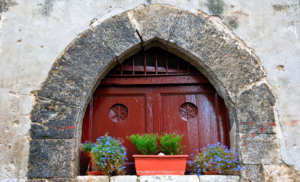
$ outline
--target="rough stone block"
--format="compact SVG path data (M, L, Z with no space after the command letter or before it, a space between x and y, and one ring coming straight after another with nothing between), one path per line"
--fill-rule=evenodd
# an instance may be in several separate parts
M239 176L229 176L225 175L227 176L223 175L201 175L200 177L199 175L200 181L201 182L239 182L240 178Z
M188 51L190 48L193 41L192 39L193 39L196 34L199 34L200 30L203 28L207 21L208 17L203 14L199 15L191 13L186 11L182 11L178 18L173 31L170 37L170 43L171 43L175 44Z
M133 176L126 175L122 176L116 176L110 177L110 182L137 182L138 178L137 176Z
M72 182L73 181L72 178L55 178L50 181L52 182Z
M242 166L246 169L241 172L242 177L242 181L249 181L262 182L266 181L264 179L263 166L261 165L244 165Z
M100 39L100 37L91 30L89 29L81 34L78 38L75 39L65 51L67 54L65 55L69 62L88 73L92 75L98 75L103 67L110 61L112 61L116 55L114 53L104 42L104 41Z
M213 17L208 18L208 16L200 12L198 16L189 12L183 11L179 17L170 39L170 43L168 49L172 50L172 47L176 47L175 44L186 51L186 53L201 60L203 69L207 71L213 72L216 78L214 79L219 79L231 94L232 99L235 100L235 95L238 91L238 90L246 85L250 84L265 76L265 73L259 63L259 61L254 54L252 54L250 49L245 46L219 18ZM174 48L174 53L176 53L176 48Z
M46 80L42 85L41 89L38 92L38 96L49 98L55 100L69 104L78 106L81 105L85 95L88 91L90 87L94 80L94 76L92 76L85 72L77 68L73 65L68 62L64 56L58 58L56 62L54 63L52 68Z
M297 173L293 168L285 165L264 165L263 167L264 171L265 181L271 181L290 182L299 182L300 180L300 172Z
M238 125L239 127L239 132L244 133L274 133L273 129L275 126L275 120L274 107L276 99L270 88L264 83L262 85L256 86L249 90L242 92L239 97L236 107L237 113L237 117L239 121Z
M194 175L151 175L147 176L140 176L139 178L140 182L199 182L199 180L198 176Z
M28 178L72 178L74 174L74 162L75 140L69 140L57 139L59 140L51 139L46 139L44 140L30 140L30 152L28 164Z
M125 55L129 57L134 54L139 50L141 49L141 41L134 27L128 17L127 13L123 13L123 14L118 15L108 19L102 22L98 25L94 27L95 32L98 34L101 39L105 41L108 46L112 49L117 56L121 59L121 57ZM126 54L130 53L130 55Z
M110 177L108 176L77 176L76 181L77 182L110 182Z
M42 179L29 179L26 181L31 182L48 182L48 180Z
M56 101L49 99L38 97L36 99L36 103L33 108L31 115L31 123L32 121L30 132L31 138L35 139L46 138L67 138L65 139L73 138L75 135L76 126L79 108Z
M239 134L240 140L239 144L240 146L240 151L242 159L243 164L276 164L280 162L279 148L278 143L274 134Z
M149 40L151 40L159 38L161 42L162 42L166 45L175 24L177 16L179 15L179 8L170 6L168 5L156 4L152 4L148 6L142 5L137 8L133 10L128 12L129 19L130 19L132 23L136 28L143 41L145 47L149 44Z

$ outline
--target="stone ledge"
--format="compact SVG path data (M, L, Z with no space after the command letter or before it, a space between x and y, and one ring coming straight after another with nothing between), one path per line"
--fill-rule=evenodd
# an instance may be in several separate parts
M122 176L115 176L111 177L107 176L77 176L76 181L77 182L238 182L241 178L238 176L215 175L207 175L199 176L199 177L195 175L182 175L184 176L176 175L157 175L141 176L129 175L126 175Z
M200 182L239 182L240 178L239 176L235 176L219 175L202 175L204 176L200 176Z
M110 180L109 176L77 176L76 181L77 182L109 182Z
M140 176L139 178L139 182L199 182L199 177L195 175L150 175L148 176Z

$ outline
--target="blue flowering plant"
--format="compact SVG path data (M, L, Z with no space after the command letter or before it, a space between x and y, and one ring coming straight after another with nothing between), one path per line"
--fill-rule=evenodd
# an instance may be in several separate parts
M112 175L113 172L119 175L124 174L126 173L124 164L126 159L126 149L122 144L123 141L120 139L116 139L110 136L106 133L105 136L102 136L98 138L96 143L95 143L91 149L92 157L93 164L97 165L98 170L102 172L105 175Z
M196 153L193 155L192 153L192 161L190 165L191 174L201 175L202 174L214 174L235 175L239 175L241 170L244 170L244 168L240 166L238 159L238 155L233 150L229 150L226 146L222 145L218 142L215 144L208 144L207 147L200 150L196 150Z
M86 140L84 144L83 142L81 145L82 152L83 150L86 154L87 153L91 152L92 148L94 145L92 142L88 142Z

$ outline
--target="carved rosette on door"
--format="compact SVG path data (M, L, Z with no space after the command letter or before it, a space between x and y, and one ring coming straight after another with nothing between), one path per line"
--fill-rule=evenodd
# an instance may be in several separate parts
M187 103L183 103L180 107L179 110L179 114L180 116L183 120L188 121L197 117L198 113L198 109L197 106L192 103L186 102Z
M109 111L109 118L114 122L120 122L125 121L128 115L128 111L127 107L121 104L116 104L112 106Z

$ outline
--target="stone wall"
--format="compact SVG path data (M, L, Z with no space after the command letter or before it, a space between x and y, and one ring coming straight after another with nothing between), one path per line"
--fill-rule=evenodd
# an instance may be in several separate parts
M0 0L0 59L1 63L0 72L0 132L0 145L1 151L0 180L24 180L28 178L46 178L50 177L71 178L76 174L76 154L76 148L80 134L80 121L90 94L107 71L123 59L141 48L141 41L146 49L154 45L164 47L191 62L207 76L222 96L226 99L226 103L230 108L231 121L237 123L237 147L242 152L241 158L247 170L243 173L243 179L256 181L271 180L296 180L300 167L297 161L300 155L299 148L299 87L298 41L300 5L298 1L251 1L253 2L212 0L198 1L160 1L160 3L175 5L166 14L139 5L158 3L154 1L83 1L44 0L27 2L19 0ZM133 9L128 15L129 23L134 27L126 30L128 34L120 32L113 36L103 27L97 26L106 23L117 28L120 21L108 18ZM106 57L92 57L100 61L88 67L80 63L90 61L76 45L87 44L92 51L95 43L104 48ZM61 54L68 44L90 26L106 44L99 40L95 42L74 42ZM170 17L162 30L156 23L164 21L161 16ZM206 53L215 52L215 46L219 46L219 52L228 52L228 54L216 54L210 57ZM207 15L219 15L228 26L224 25L220 19L215 17L208 18ZM200 28L206 21L211 21L211 27ZM67 92L52 92L57 88L67 88ZM99 74L97 78L89 79L91 73ZM114 46L120 40L126 44ZM193 42L182 42L182 40L196 40ZM55 119L48 112L56 113ZM243 64L237 64L236 59L241 60ZM148 31L152 26L156 26L152 31ZM240 45L235 50L232 45ZM65 153L73 153L66 158ZM176 25L167 23L176 21ZM58 80L67 79L67 83ZM70 162L61 165L64 160ZM252 48L245 47L244 42ZM202 37L211 33L212 36ZM256 73L247 75L250 71ZM204 17L200 20L197 15ZM134 33L136 29L140 35ZM101 60L110 60L102 63ZM45 173L49 168L53 169ZM128 37L123 35L133 35Z

